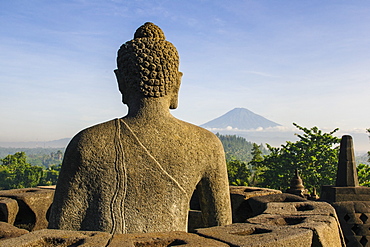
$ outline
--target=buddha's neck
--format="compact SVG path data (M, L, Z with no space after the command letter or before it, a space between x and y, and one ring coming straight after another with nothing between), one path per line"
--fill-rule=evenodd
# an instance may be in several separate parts
M152 119L157 119L164 118L173 117L170 113L169 108L169 104L168 100L161 98L146 98L132 104L129 104L129 111L126 117L124 118L129 118L138 120L143 119L147 119L145 120Z

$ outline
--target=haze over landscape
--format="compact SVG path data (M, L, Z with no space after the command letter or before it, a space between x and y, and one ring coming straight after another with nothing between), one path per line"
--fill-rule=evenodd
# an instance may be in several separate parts
M360 1L265 1L138 1L102 0L32 1L19 0L0 2L0 93L1 101L0 142L49 141L72 137L83 128L126 114L127 108L122 104L113 71L116 67L116 53L121 44L133 38L133 34L138 27L149 20L163 29L167 39L177 47L180 55L180 67L184 74L180 91L179 109L172 111L176 117L200 126L237 107L247 109L281 125L271 133L271 128L261 128L253 132L260 137L294 132L293 122L308 128L317 126L327 132L340 127L340 134L353 134L356 145L356 135L361 136L361 151L370 150L365 128L370 128L370 115L365 111L370 104L370 72L370 45L370 2ZM240 131L231 126L234 132Z

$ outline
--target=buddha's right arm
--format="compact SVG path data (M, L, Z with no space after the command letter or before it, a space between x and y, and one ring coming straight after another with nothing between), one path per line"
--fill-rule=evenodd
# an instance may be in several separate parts
M227 173L226 164L225 159L223 153L214 161L206 171L204 176L200 182L198 188L199 192L199 196L202 213L203 221L207 227L214 226L231 224L232 222L231 208L229 187Z

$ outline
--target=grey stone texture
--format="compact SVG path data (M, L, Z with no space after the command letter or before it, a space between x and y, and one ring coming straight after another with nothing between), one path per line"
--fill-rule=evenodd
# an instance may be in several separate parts
M323 202L310 201L308 200L303 202L289 202L291 203L277 202L267 203L266 208L263 213L266 214L278 214L298 216L305 215L316 215L331 216L335 217L336 215L335 209L328 203Z
M200 229L196 232L202 236L212 238L226 243L234 247L251 246L277 246L281 247L298 246L312 246L313 233L310 229L300 228L295 228L274 226L270 226L259 224L237 223L227 226L222 226Z
M370 201L370 187L365 187L361 186L355 187L348 187L326 186L322 186L322 193L320 199L330 202L352 201Z
M275 202L304 202L308 201L306 199L299 196L287 193L282 193L280 194L273 194L264 196L254 197L249 198L245 203L245 209L249 211L247 219L248 218L258 215L263 213L267 208L268 203Z
M280 193L269 189L239 186L230 188L230 193L248 198L241 203L237 200L239 206L252 200L256 202L254 206L263 206L261 214L243 221L243 223L235 224L222 227L205 228L194 230L197 234L176 231L168 232L137 233L129 234L112 234L99 231L74 231L47 229L30 232L20 229L4 222L0 222L0 246L112 246L176 246L180 245L195 246L314 246L341 246L340 232L334 208L327 203L304 200L303 198L288 194L273 194L257 197L248 197L252 194L261 193ZM368 230L368 205L364 203L355 203L350 205L346 205L344 209L353 213L348 216L340 214L341 218L347 220L351 227L350 231L354 231L358 234L345 240L351 243L363 243L367 240L367 236L363 236ZM197 219L201 221L191 223L191 216L189 216L189 225L193 224L195 229L197 224L204 224L198 214ZM40 192L28 190L29 197ZM189 215L193 212L201 214L200 210L191 210ZM239 208L249 210L253 207L241 207ZM366 213L357 213L361 211Z
M30 231L42 229L46 228L48 224L47 218L46 216L51 204L53 200L54 190L52 189L30 188L23 189L18 189L6 190L0 191L0 197L10 198L17 201L18 206L19 210L15 217L13 224L17 227L29 230ZM14 205L13 208L12 218L14 218ZM10 209L10 207L7 208Z
M196 233L206 237L210 237L229 244L233 246L331 246L335 247L340 246L345 246L345 243L334 208L330 204L323 202L316 202L305 200L297 196L282 194L273 195L251 198L249 200L259 201L259 204L255 204L254 206L265 204L262 213L254 217L247 219L245 223L236 223L231 225L225 226L197 229ZM292 202L290 201L298 199L298 201ZM281 201L279 202L268 202L270 201Z
M345 241L334 209L330 204L323 202L316 202L306 201L308 202L276 203L268 203L267 208L264 213L248 220L246 222L256 224L280 226L285 226L291 228L300 228L311 229L313 232L313 246L344 246Z
M125 234L118 234L114 235L108 246L111 247L120 247L149 246L160 247L173 246L198 246L221 247L225 247L229 245L219 241L202 237L198 235L184 232L174 231L176 232L151 233Z
M170 42L166 41L162 30L151 23L146 23L135 32L134 39L123 44L118 52L116 75L123 102L129 106L128 115L120 119L115 119L83 130L74 137L67 147L60 174L52 207L49 228L69 230L92 230L114 233L132 233L178 231L186 231L190 199L197 186L204 227L231 224L231 210L225 159L222 144L214 134L197 126L184 122L173 117L168 110L177 108L178 94L182 73L178 71L179 61L176 49Z
M279 190L272 189L255 187L237 186L229 186L230 196L231 200L232 216L232 223L239 223L244 222L247 218L251 216L251 210L248 204L247 200L252 197L256 197L266 195L279 194L283 193ZM198 228L202 228L206 227L203 222L202 218L202 214L199 202L199 199L197 191L195 191L191 199L190 206L189 218L188 223L188 231L191 232Z
M0 197L0 221L9 223L10 224L14 224L15 220L19 210L19 207L17 201L13 199L5 197Z
M73 231L57 230L43 229L26 234L19 237L6 240L0 241L0 245L4 247L44 247L55 247L53 246L62 247L78 246L85 247L99 247L106 246L111 238L111 234L105 232L89 231Z
M279 194L283 193L279 190L275 190L266 188L253 187L237 186L230 186L230 191L231 203L232 209L233 223L239 223L244 222L246 218L251 217L252 210L249 205L247 200L250 198L271 195L275 194Z
M3 246L1 241L8 239L15 238L23 235L28 233L30 232L24 229L20 229L16 227L11 224L5 222L1 222L0 220L0 246ZM15 246L14 244L13 246Z
M6 247L12 247L16 246L23 247L49 247L56 246L60 247L75 246L88 247L93 246L100 247L104 246L109 247L139 247L148 246L152 247L183 246L199 246L220 247L229 246L229 245L219 241L202 237L198 235L184 232L172 232L150 233L124 234L115 234L113 235L105 232L89 231L70 231L64 230L44 229L25 235L16 238L0 241L0 245Z

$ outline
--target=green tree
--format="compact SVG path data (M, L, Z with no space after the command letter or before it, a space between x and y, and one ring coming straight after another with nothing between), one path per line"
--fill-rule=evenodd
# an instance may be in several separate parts
M37 186L43 173L42 167L37 166L33 166L26 161L27 158L25 152L18 152L13 155L9 155L4 158L0 160L3 163L0 166L0 188L5 189L24 188Z
M295 142L288 142L280 147L267 146L271 154L266 155L262 161L256 164L262 170L261 179L261 185L269 188L280 189L287 189L290 181L294 174L295 169L299 169L303 181L306 188L315 188L320 189L322 185L328 185L333 184L336 177L338 158L339 145L340 139L332 135L339 130L336 129L328 133L324 133L316 127L309 129L293 123L293 125L303 132L301 135L297 134L299 140Z
M39 185L55 185L57 182L59 175L60 170L61 168L61 164L57 165L51 165L50 167L43 171L43 176L40 181Z
M226 160L236 159L247 163L252 159L252 154L251 154L253 147L253 143L248 141L243 137L234 135L222 135L216 132L216 136L219 138L223 145L226 156ZM268 153L266 149L262 146L260 148L263 154L267 154Z
M248 180L251 174L247 166L247 164L241 161L234 158L233 158L227 161L227 167L229 182L230 185L241 186L247 186L248 184Z
M366 164L363 164L361 163L357 166L358 178L360 186L366 186L370 187L370 165Z
M252 186L257 186L260 181L259 180L262 173L262 170L260 166L259 165L263 160L262 150L261 152L262 145L259 145L255 143L253 143L252 152L251 150L252 157L251 161L247 164L251 167L250 168L251 175L249 179L249 185Z

